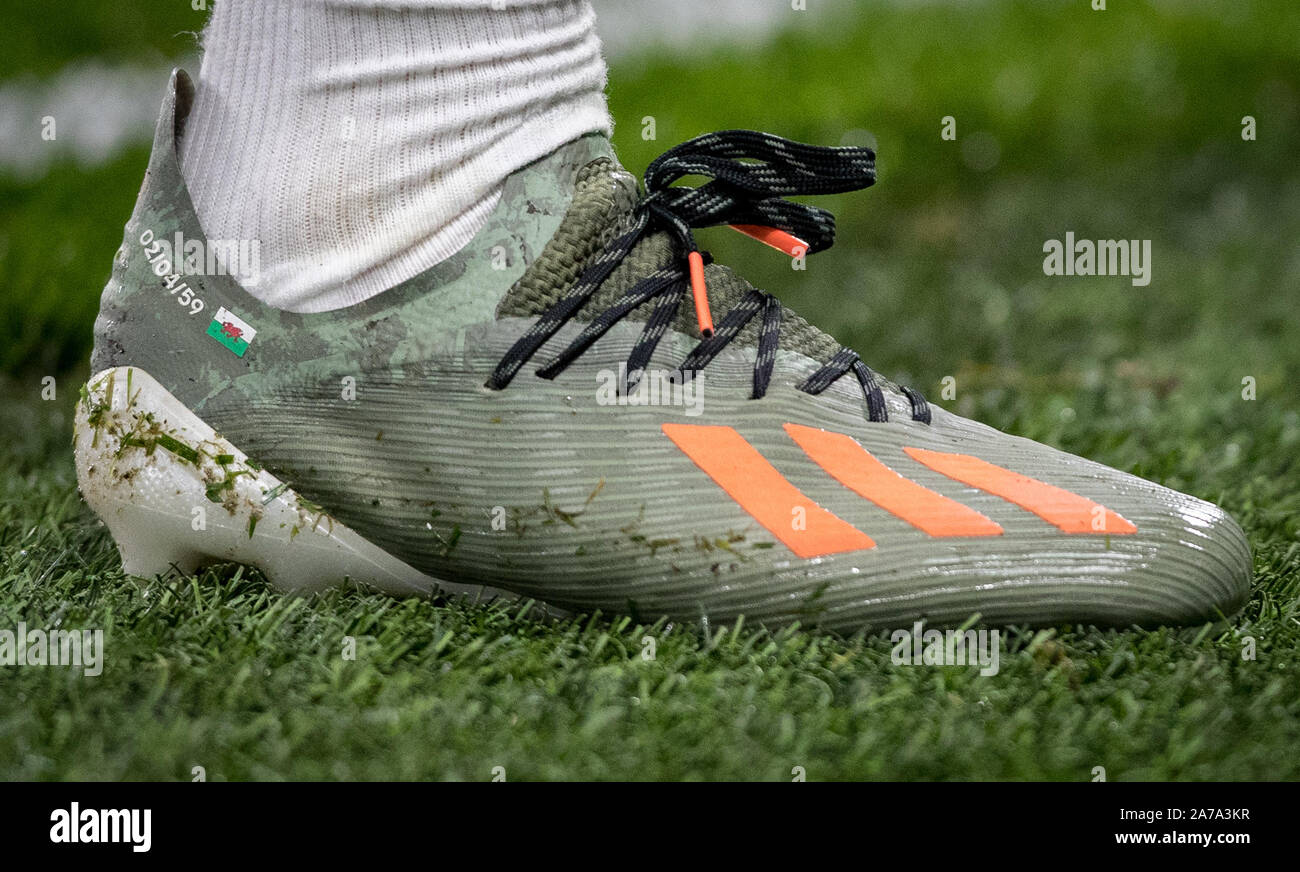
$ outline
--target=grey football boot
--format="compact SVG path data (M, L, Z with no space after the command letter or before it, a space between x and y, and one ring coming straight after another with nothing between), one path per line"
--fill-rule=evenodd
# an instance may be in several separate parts
M80 490L117 539L127 572L145 576L213 561L249 563L285 589L312 589L348 578L395 592L504 590L568 609L729 621L739 616L774 625L798 620L837 630L962 621L978 612L986 622L1140 624L1201 621L1235 612L1248 596L1252 562L1242 531L1210 503L953 415L874 374L854 353L695 249L692 228L731 223L799 258L831 245L830 215L783 197L864 188L874 177L870 150L815 148L744 130L704 136L671 150L650 166L643 194L600 135L584 136L511 176L492 219L468 246L441 264L358 305L318 314L293 314L262 304L221 268L241 254L204 236L180 171L176 149L193 97L189 78L177 71L164 104L150 165L96 320L92 376L77 411L76 451ZM673 184L684 174L713 179L698 189Z

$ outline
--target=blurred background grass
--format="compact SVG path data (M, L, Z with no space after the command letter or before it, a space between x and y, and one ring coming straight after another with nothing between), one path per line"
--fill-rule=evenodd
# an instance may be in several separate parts
M940 380L956 378L957 398L942 404L1001 428L1067 449L1219 502L1247 529L1256 558L1256 593L1235 631L1261 640L1260 664L1243 664L1235 634L1192 631L1102 633L1062 627L1058 651L1044 658L1041 637L1024 637L997 678L898 674L877 639L844 646L808 633L721 654L708 639L680 642L684 690L652 717L629 701L647 696L595 627L541 628L472 608L390 604L364 595L323 601L239 669L231 686L219 652L232 621L258 626L289 606L239 576L208 603L199 588L130 587L116 573L111 547L74 496L67 421L76 388L84 376L94 312L147 159L148 126L97 157L40 140L41 97L69 70L158 69L123 111L153 116L172 61L192 63L204 17L186 2L60 4L57 17L37 0L12 0L0 8L0 94L22 111L9 112L0 156L0 625L80 613L81 626L118 626L118 657L182 663L165 692L139 677L97 679L91 707L68 714L69 699L83 692L51 673L27 670L15 691L32 709L5 722L0 768L34 777L181 773L186 753L222 754L228 775L379 778L478 772L485 751L465 736L498 735L500 751L538 776L780 777L795 747L810 769L843 777L1089 777L1089 766L1108 760L1128 777L1296 777L1300 690L1284 673L1300 651L1300 4L1288 1L1111 3L1096 13L1087 2L858 3L812 0L801 14L783 0L750 4L771 27L737 40L709 4L599 3L606 27L621 28L609 81L622 161L634 172L682 139L713 129L753 127L812 142L870 144L878 149L879 184L864 193L818 199L839 216L839 242L804 271L724 230L701 239L722 259L855 348L874 367L940 399ZM311 648L322 620L340 631L393 620L414 653L357 678L342 695L293 676L320 672ZM472 707L425 737L448 750L418 766L415 733L391 748L395 760L346 763L348 748L365 745L366 707L384 703L404 719L419 705L379 687L418 687ZM1079 239L1152 239L1152 283L1135 288L1128 278L1062 278L1042 274L1043 242L1073 231ZM330 726L279 733L272 752L233 725L251 709L293 724L296 713L330 709ZM424 636L447 624L473 651L496 651L496 659L457 661L448 678L432 676ZM58 117L60 141L94 136L87 114ZM540 666L561 637L572 648L561 679ZM126 750L127 736L156 735L152 756ZM42 376L57 376L58 404L37 401ZM685 726L690 711L750 712ZM523 730L508 730L501 712L527 710ZM943 725L922 742L915 712ZM1243 115L1256 118L1257 140L1241 139ZM940 138L943 116L954 116L957 141ZM160 595L172 605L151 612L139 598ZM770 656L791 670L773 687ZM193 612L219 627L175 625ZM1254 379L1258 399L1242 399L1242 379ZM656 140L642 139L643 118L654 117ZM676 35L673 47L657 47L658 34ZM158 715L157 698L182 711Z

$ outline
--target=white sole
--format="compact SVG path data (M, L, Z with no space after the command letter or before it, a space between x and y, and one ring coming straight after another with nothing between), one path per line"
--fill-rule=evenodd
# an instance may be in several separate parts
M420 572L352 531L247 458L142 369L118 366L100 372L88 381L76 411L74 440L78 483L84 499L105 523L117 543L125 572L148 578L174 570L190 574L205 563L232 562L255 566L278 588L293 591L318 590L350 579L396 595L443 593L516 598L494 588L446 583Z

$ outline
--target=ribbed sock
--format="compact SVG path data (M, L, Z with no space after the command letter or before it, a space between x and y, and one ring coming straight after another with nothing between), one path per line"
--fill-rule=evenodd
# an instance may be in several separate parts
M258 241L258 274L244 282L248 291L270 305L298 312L324 311L358 303L429 268L462 248L486 222L509 174L587 132L611 130L604 94L606 71L588 0L218 0L202 40L204 52L195 104L181 143L182 169L208 238Z

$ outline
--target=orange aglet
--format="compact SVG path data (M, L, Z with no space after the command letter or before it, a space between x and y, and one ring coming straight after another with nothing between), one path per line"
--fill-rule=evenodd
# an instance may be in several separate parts
M776 228L757 225L732 224L731 228L784 253L793 258L808 253L808 244L789 233Z
M696 315L701 334L705 338L711 338L714 332L714 328L707 296L707 289L704 276L704 265L703 258L699 251L691 251L688 255L689 274Z

